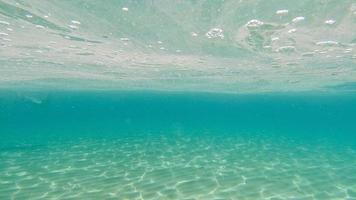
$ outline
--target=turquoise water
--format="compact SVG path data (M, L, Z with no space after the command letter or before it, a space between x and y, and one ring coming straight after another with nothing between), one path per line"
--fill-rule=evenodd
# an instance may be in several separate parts
M280 94L234 95L195 93L129 92L45 92L2 92L0 99L0 199L7 199L356 199L356 127L355 125L356 99L355 94Z
M0 0L0 199L125 199L234 200L330 200L356 200L356 0L95 0Z
M326 91L334 92L340 90L355 91L356 75L356 4L354 0L181 0L105 0L105 3L94 0L64 0L50 1L26 0L0 0L0 88L30 89L103 90L152 90L244 93Z

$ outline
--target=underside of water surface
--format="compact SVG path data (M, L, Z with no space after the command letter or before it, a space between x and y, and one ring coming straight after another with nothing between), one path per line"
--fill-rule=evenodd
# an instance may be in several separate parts
M355 62L356 26L356 4L354 0L300 0L296 1L280 0L200 0L181 0L177 1L161 0L107 0L103 2L95 0L52 1L28 0L0 0L0 88L51 88L82 89L141 89L246 93L284 91L314 91L355 90L356 74Z
M349 0L102 0L0 0L0 199L55 199L184 200L356 200L356 1Z

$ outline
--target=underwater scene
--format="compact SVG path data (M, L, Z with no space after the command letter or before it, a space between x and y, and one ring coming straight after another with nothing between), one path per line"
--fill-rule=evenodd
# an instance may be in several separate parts
M352 0L91 0L0 0L0 199L104 199L135 200L356 200L356 1Z

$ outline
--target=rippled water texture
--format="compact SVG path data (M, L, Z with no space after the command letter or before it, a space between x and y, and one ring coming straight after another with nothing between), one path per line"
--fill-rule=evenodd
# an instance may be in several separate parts
M352 0L300 0L296 1L276 0L234 0L200 1L192 0L180 1L158 0L137 1L125 0L107 0L103 2L95 0L51 1L28 0L0 0L0 87L30 88L103 89L143 89L197 91L212 91L242 93L274 91L312 91L355 90L356 72L355 66L356 20L356 3Z

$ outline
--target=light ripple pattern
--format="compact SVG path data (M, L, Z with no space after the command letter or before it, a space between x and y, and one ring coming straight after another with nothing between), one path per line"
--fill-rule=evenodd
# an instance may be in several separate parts
M161 135L142 137L131 137L107 140L94 140L86 139L75 142L68 141L39 147L28 147L24 149L6 150L1 150L0 196L5 199L80 199L259 199L355 199L356 184L356 151L349 149L338 151L323 144L316 146L304 144L285 138L252 138L239 136L235 137L220 138L216 136L198 137L182 133L169 136Z
M264 199L268 200L301 199L319 200L334 199L356 199L356 146L354 116L356 108L354 95L334 96L297 95L292 97L274 95L240 96L197 94L97 93L78 93L64 92L47 93L38 93L0 94L0 199L163 199L228 199L249 200Z

